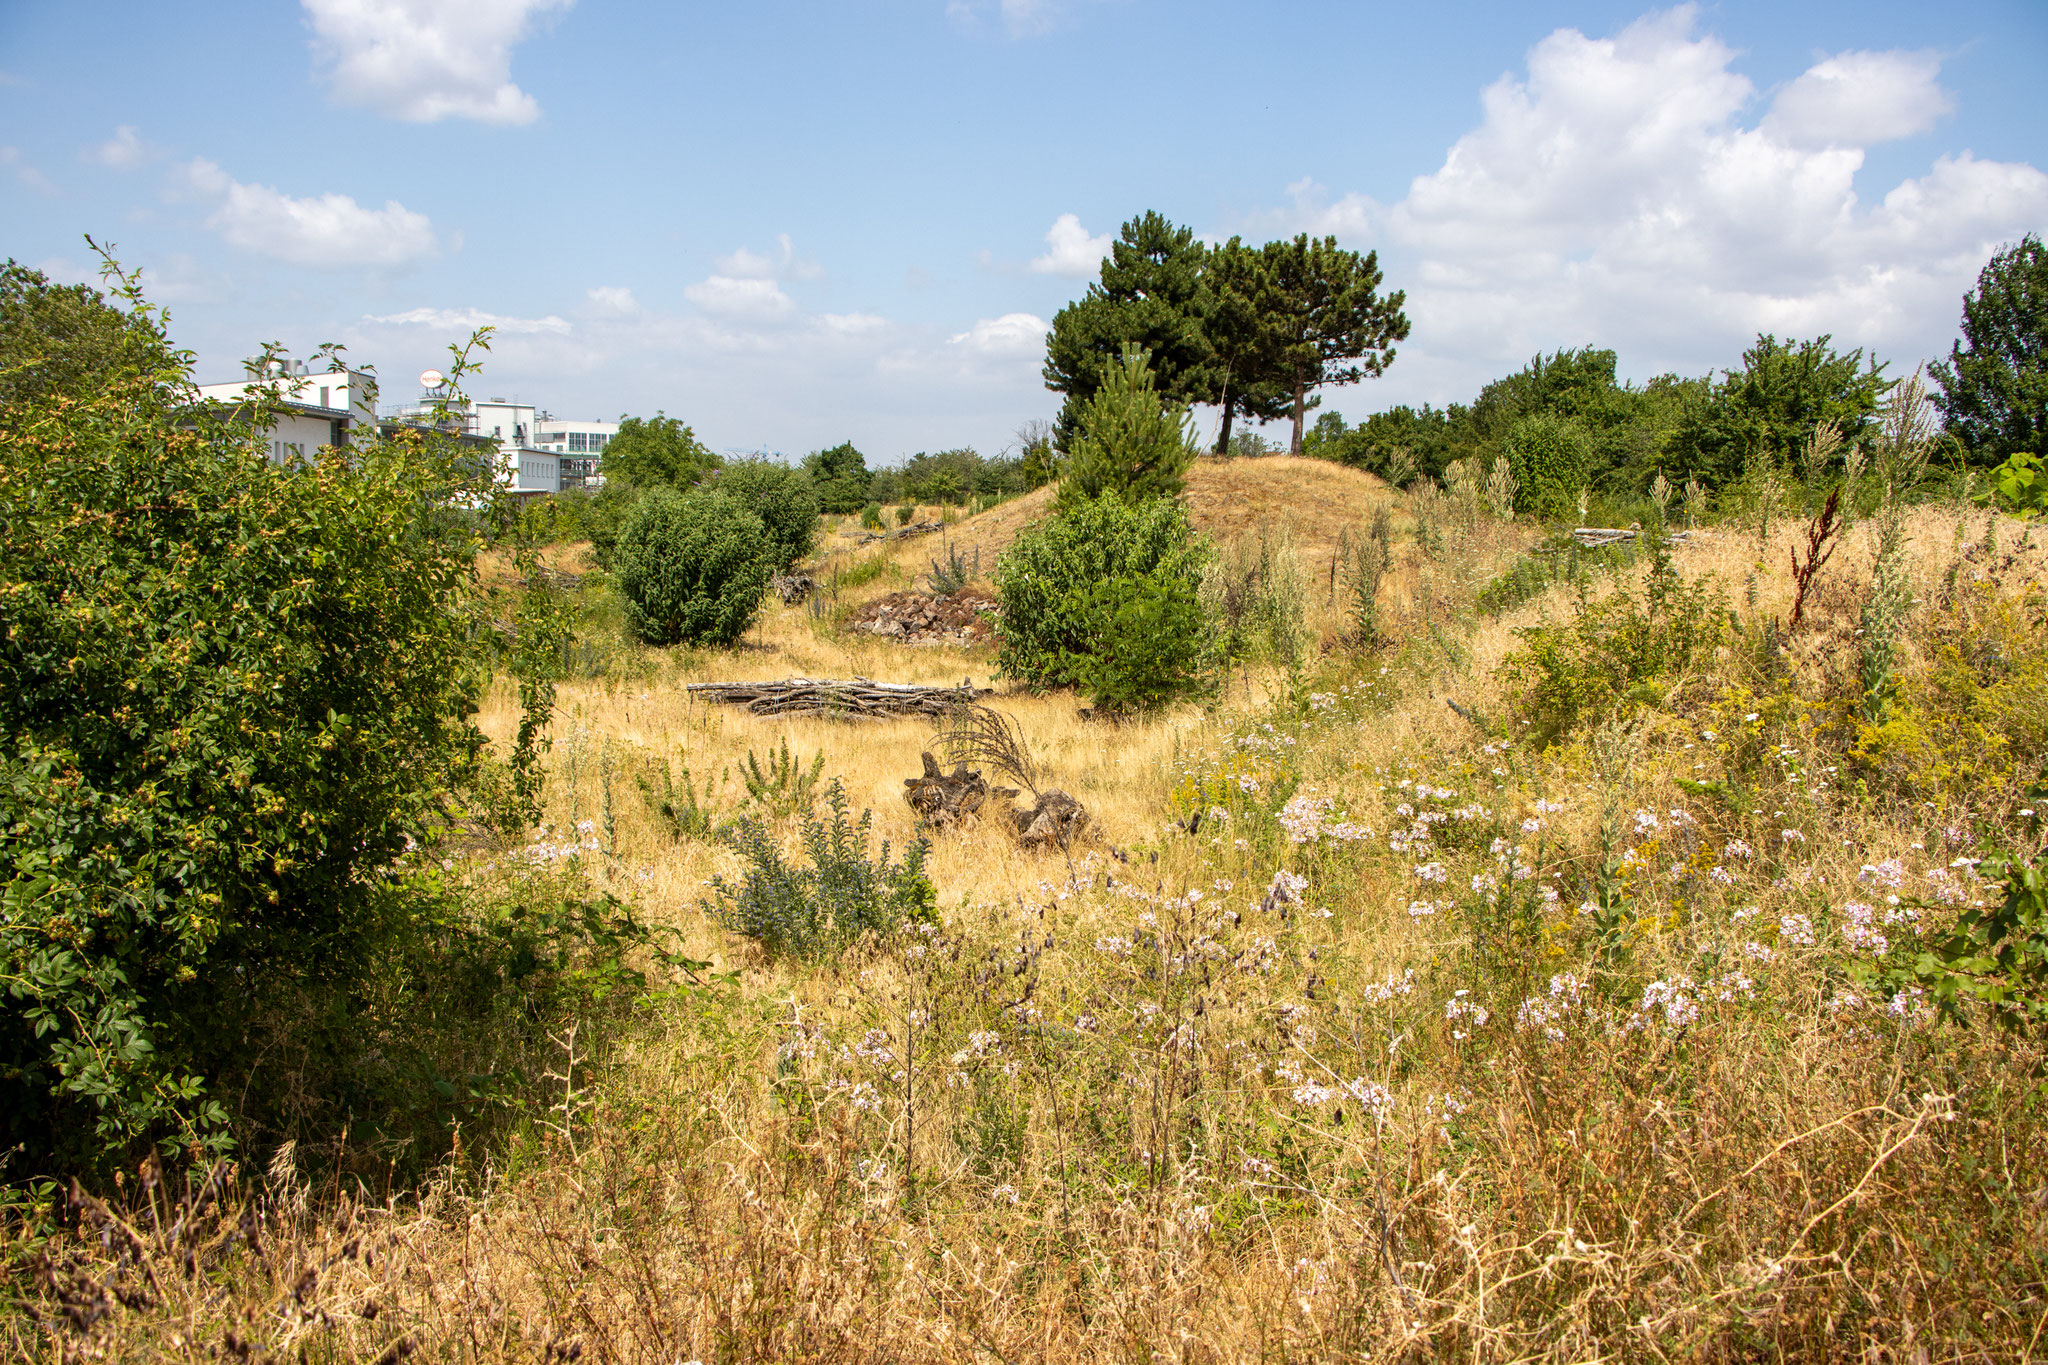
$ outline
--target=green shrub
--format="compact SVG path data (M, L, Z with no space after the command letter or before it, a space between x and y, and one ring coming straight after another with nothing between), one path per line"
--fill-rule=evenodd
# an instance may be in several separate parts
M78 403L10 405L1 411L0 553L0 826L7 831L0 897L0 1150L21 1144L30 1162L119 1161L141 1140L226 1142L223 1074L248 1060L249 1006L258 985L301 977L340 982L413 906L386 887L386 872L411 844L428 842L482 759L484 739L471 720L487 674L474 567L481 521L453 510L480 497L465 460L436 436L367 442L287 468L269 463L251 430L175 404L187 373L132 283L125 292L155 351L133 377L116 376Z
M1671 569L1660 540L1652 545L1653 564L1643 595L1620 590L1599 602L1583 601L1573 619L1561 625L1538 625L1518 630L1524 645L1503 660L1497 675L1517 689L1513 710L1538 743L1549 744L1580 728L1597 723L1630 702L1662 704L1672 686L1697 665L1707 663L1725 634L1725 602L1710 580L1687 584Z
M662 646L683 642L729 645L743 634L757 614L780 550L773 545L758 515L721 489L683 494L657 488L644 496L620 537L614 554L617 583L626 600L629 623L644 642Z
M729 462L716 476L711 486L754 512L765 529L771 551L770 571L784 570L808 556L815 547L818 531L819 503L808 478L803 472L763 458Z
M1119 362L1107 368L1102 385L1083 407L1079 418L1078 435L1061 468L1058 500L1063 509L1110 492L1132 501L1179 496L1185 472L1195 455L1193 428L1186 405L1169 401L1157 391L1146 350L1126 343Z
M915 505L905 504L896 508L896 520L899 527L907 526L914 518L916 511Z
M1079 505L1026 531L998 561L994 580L1003 609L998 628L1001 639L999 671L1039 688L1083 684L1081 661L1096 653L1110 623L1104 614L1123 611L1149 596L1175 602L1180 588L1194 601L1213 550L1193 531L1183 506L1164 498L1133 505L1112 494ZM1212 633L1204 623L1182 661L1187 686L1195 687L1211 668L1215 649ZM1155 589L1115 589L1100 595L1097 590L1119 579L1152 581Z
M835 778L825 794L829 820L805 816L802 844L808 866L786 859L767 826L753 815L743 815L721 836L748 864L737 881L715 876L703 908L727 927L760 941L772 955L819 956L865 932L890 930L905 919L929 921L935 918L936 893L924 869L930 843L920 837L907 849L902 862L892 862L886 839L872 861L868 853L873 813L864 810L857 822L848 818L849 803L841 783Z
M883 527L882 510L879 504L870 503L861 509L859 523L862 527L872 531L881 531Z
M1589 460L1586 436L1576 423L1545 412L1522 418L1509 432L1502 447L1516 481L1515 511L1550 521L1561 520L1573 516L1580 492L1588 480Z
M1211 652L1211 634L1194 587L1184 579L1149 574L1117 576L1097 584L1081 596L1080 607L1096 623L1087 652L1071 656L1066 664L1098 710L1115 716L1150 712L1207 686L1204 664Z

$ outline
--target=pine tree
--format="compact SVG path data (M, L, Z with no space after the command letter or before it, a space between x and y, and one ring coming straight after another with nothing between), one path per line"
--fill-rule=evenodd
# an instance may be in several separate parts
M1177 497L1182 490L1185 471L1193 459L1193 429L1185 406L1158 393L1147 353L1135 344L1125 344L1118 361L1080 413L1076 437L1063 464L1058 500L1062 509L1111 492L1132 503L1160 497Z
M1316 240L1302 233L1290 242L1269 242L1262 251L1277 307L1270 317L1275 336L1273 381L1284 387L1291 398L1293 427L1290 451L1298 456L1302 450L1304 416L1313 390L1326 385L1354 383L1367 376L1378 377L1394 359L1394 343L1410 335L1402 290L1381 299L1376 293L1383 279L1375 253L1360 254L1339 247L1334 236Z
M1212 345L1204 329L1212 301L1205 274L1208 251L1189 228L1177 226L1151 211L1126 223L1085 296L1054 315L1043 373L1047 388L1067 395L1056 424L1055 446L1072 451L1082 410L1120 361L1123 346L1133 344L1149 352L1155 384L1162 395L1184 403L1213 401L1219 380Z

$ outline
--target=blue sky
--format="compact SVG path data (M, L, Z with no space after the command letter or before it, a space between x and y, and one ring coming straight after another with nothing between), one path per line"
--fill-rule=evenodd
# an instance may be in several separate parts
M1631 378L1729 365L1758 330L1866 346L1901 370L1947 351L1963 294L1996 246L2048 226L2048 142L2037 95L2048 61L2048 10L2036 3L1624 5L1169 4L1138 0L906 0L880 4L608 5L582 0L276 0L269 4L0 6L0 251L66 279L89 278L88 232L143 268L205 380L234 377L240 357L273 338L302 353L330 339L376 365L391 400L478 322L500 328L478 389L593 418L666 409L719 449L799 453L850 437L877 463L963 443L993 454L1058 403L1039 381L1044 326L1090 279L1108 233L1148 208L1214 237L1326 233L1379 254L1389 287L1406 289L1414 332L1387 376L1325 397L1353 419L1393 403L1462 399L1541 348L1613 346Z

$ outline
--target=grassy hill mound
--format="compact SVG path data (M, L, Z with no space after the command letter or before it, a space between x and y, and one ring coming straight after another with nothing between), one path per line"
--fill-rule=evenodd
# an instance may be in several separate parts
M1290 538L1311 578L1326 577L1343 537L1356 539L1380 505L1395 511L1398 525L1406 524L1400 494L1376 476L1325 461L1289 456L1197 460L1187 475L1185 498L1195 527L1225 545L1265 536ZM828 533L827 567L843 569L856 560L881 554L906 578L928 570L930 560L956 550L986 576L999 556L1030 525L1050 515L1055 487L1049 486L953 524L941 535L891 542L885 550L850 548L850 539ZM841 532L858 531L849 517Z

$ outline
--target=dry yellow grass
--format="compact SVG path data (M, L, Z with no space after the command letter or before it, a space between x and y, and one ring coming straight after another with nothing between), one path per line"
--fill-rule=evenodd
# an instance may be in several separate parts
M603 1079L580 1091L570 1071L523 1137L500 1151L460 1153L418 1197L308 1199L287 1162L229 1198L262 1230L262 1256L236 1252L234 1234L183 1272L171 1217L83 1242L41 1301L102 1304L100 1317L71 1328L54 1312L14 1330L31 1352L156 1360L245 1348L323 1360L1271 1361L1414 1360L2020 1360L2048 1325L2048 1148L2027 1070L2039 1040L1996 1038L1850 991L1832 916L1845 896L1876 896L1862 864L1896 858L1916 878L1954 850L1900 805L1834 790L1818 759L1792 760L1821 742L1798 708L1787 710L1749 813L1692 798L1678 784L1701 758L1734 761L1731 734L1709 739L1704 712L1645 707L1545 754L1485 738L1445 703L1499 718L1510 702L1494 672L1527 626L1571 611L1562 589L1479 621L1471 593L1533 538L1521 527L1480 524L1455 531L1438 557L1405 543L1385 593L1403 647L1366 661L1335 653L1313 669L1307 715L1275 706L1283 681L1241 674L1215 709L1109 729L1079 720L1072 697L1002 692L1049 778L1098 816L1103 842L1079 853L1079 875L986 827L938 839L931 864L944 928L852 949L825 963L775 962L695 909L704 881L734 855L700 842L671 842L640 805L632 776L654 762L688 765L729 810L735 784L716 782L748 752L826 753L826 769L899 845L917 833L901 796L928 728L915 723L770 720L689 700L684 685L702 679L864 675L897 682L987 681L990 654L845 636L798 608L771 607L743 649L655 658L644 674L564 684L554 730L547 817L560 831L585 820L617 831L583 871L739 974L739 981L648 1008L603 1039ZM1298 461L1201 462L1189 482L1197 523L1227 539L1285 527L1310 563L1389 495L1367 476ZM1713 574L1749 618L1789 607L1786 551L1803 528L1706 530L1676 552L1690 577ZM1828 569L1818 623L1790 659L1791 685L1815 703L1845 658L1870 572L1869 528L1858 527ZM1295 840L1272 818L1272 784L1294 782L1376 834ZM1956 565L1955 512L1923 508L1909 522L1915 579L1930 602ZM1527 921L1485 918L1480 879L1557 876L1565 900ZM1607 854L1620 858L1629 913L1596 934L1572 904ZM994 548L1043 509L1026 498L955 527L956 543ZM1191 836L1166 829L1192 775L1234 811ZM1961 565L2023 595L2042 581L2039 549ZM1424 848L1396 853L1405 806L1443 810ZM1545 982L1563 975L1587 995L1557 1015L1557 1042L1527 1003L1581 996ZM501 738L515 721L509 692L494 693L485 720ZM1648 1003L1652 980L1695 1011L1689 1023ZM1304 877L1298 904L1269 893L1277 871ZM908 570L938 539L887 548ZM1822 935L1804 942L1780 915L1807 916Z

